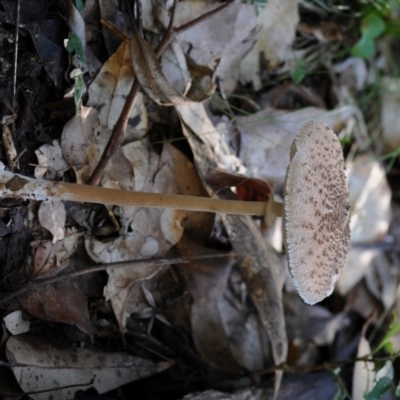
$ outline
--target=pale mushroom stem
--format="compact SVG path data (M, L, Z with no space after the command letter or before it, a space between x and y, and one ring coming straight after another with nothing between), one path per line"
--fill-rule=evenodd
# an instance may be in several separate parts
M190 211L196 211L244 215L265 216L269 219L274 216L282 216L282 204L273 201L264 202L238 201L169 194L138 192L106 188L62 182L55 182L38 179L34 179L3 170L0 174L0 198L34 199L39 200L57 199L71 201L123 206L134 206L150 208L166 208Z

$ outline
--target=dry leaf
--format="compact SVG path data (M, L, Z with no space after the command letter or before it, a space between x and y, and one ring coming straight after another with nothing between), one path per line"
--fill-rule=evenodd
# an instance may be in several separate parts
M69 232L64 238L56 243L53 243L49 241L45 241L33 242L31 246L36 247L34 258L34 269L33 274L36 279L39 275L50 274L55 274L60 272L61 268L65 268L65 266L69 264L69 258L76 250L79 238L82 237L82 233L78 232L77 233Z
M3 318L4 324L8 331L13 335L17 335L28 332L30 328L30 322L22 317L22 312L20 311L14 311Z
M98 109L98 120L100 125L112 131L119 117L127 96L133 84L135 76L133 71L128 41L123 41L117 50L104 64L94 80L90 85L88 91L89 97L88 106ZM143 137L147 130L148 125L147 112L143 102L143 95L139 92L129 118L124 137L124 142L135 140Z
M136 357L121 353L97 353L91 350L79 348L65 349L58 349L31 336L25 335L9 338L6 347L6 354L12 370L22 389L26 393L42 391L43 392L29 395L35 400L46 400L53 398L60 400L72 399L78 390L85 390L91 387L95 388L100 395L127 383L158 373L170 367L174 363L170 361L156 363Z
M398 150L400 143L400 121L398 112L400 103L400 81L398 78L384 77L380 86L381 90L381 118L383 131L382 133L385 151L390 152Z
M350 244L375 244L383 241L387 234L391 218L391 190L386 179L386 175L384 169L379 163L369 156L363 156L356 159L351 163L347 163L350 199L350 203L352 207L352 213L350 225L351 233ZM342 295L347 294L354 286L358 281L362 279L371 266L371 262L379 253L379 249L363 249L351 246L346 262L345 266L337 283L337 288Z
M236 87L239 75L239 65L245 55L251 48L256 38L257 19L254 10L254 6L249 4L233 4L199 24L179 34L177 39L182 45L184 52L198 65L207 66L215 70L215 62L219 59L215 74L224 93L231 93ZM176 11L175 25L179 26L192 20L200 15L212 10L216 5L202 1L192 2L179 2Z
M180 240L183 230L181 223L185 215L184 211L167 209L153 209L133 207L118 207L114 209L119 216L121 227L121 236L104 242L93 237L86 239L86 248L88 253L95 262L106 263L156 257L165 256L169 249ZM149 146L147 140L143 140L130 143L122 147L122 151L134 172L134 181L130 184L132 189L139 191L162 193L180 193L180 189L174 174L174 164L168 150L164 150L160 158ZM153 278L163 268L159 266L128 269L109 269L109 280L105 290L106 295L111 301L121 329L125 327L126 317L133 312L138 312L144 307L143 298L137 294L143 281ZM188 159L184 158L186 164Z
M65 234L65 230L66 212L64 204L61 200L52 199L45 201L41 202L38 213L38 219L41 226L49 231L53 236L53 244L60 240L64 238Z
M64 127L61 140L61 146L64 157L74 170L77 178L77 183L84 183L89 177L94 170L106 145L112 132L98 123L98 112L93 108L88 108L82 107L82 112L68 121ZM115 154L108 164L102 179L102 186L116 187L128 190L132 190L132 169L130 164L123 155L121 148L118 148Z
M164 106L173 105L182 105L192 102L187 98L186 98L175 88L170 84L163 73L159 62L152 48L138 32L132 34L130 42L132 65L138 80L146 94L154 101L159 104Z
M35 178L42 178L50 180L61 179L65 171L69 170L69 166L63 156L61 151L60 142L57 140L53 140L52 145L46 144L39 147L35 152L38 159L39 164L35 167Z
M258 40L252 49L244 59L241 64L240 76L243 83L252 82L255 90L261 89L260 55L269 62L272 67L276 66L282 61L284 61L289 48L295 39L296 27L299 21L298 4L297 0L288 0L283 2L279 0L269 0L264 8L259 12L258 23L261 29L259 33Z
M243 367L251 371L261 369L271 362L271 357L268 344L268 338L264 335L257 316L246 307L245 298L241 293L235 293L228 283L233 263L232 257L192 261L181 266L182 275L187 282L187 290L194 300L191 306L190 316L193 339L197 350L203 359L215 368L225 370L238 370ZM206 254L211 256L217 252L183 238L176 247L184 256L190 259L194 256L201 254Z
M372 389L375 376L375 371L374 373L375 364L371 362L356 361L353 372L352 397L353 400L364 400L364 394ZM357 358L363 357L371 354L371 349L368 340L362 334L358 347L357 354Z
M282 297L283 273L284 269L282 263L274 249L266 242L250 217L222 214L222 217L233 247L240 258L241 274L260 316L262 322L269 336L274 360L277 365L286 360L287 350L287 341L283 313ZM215 128L209 119L203 106L199 104L194 104L184 107L177 107L181 118L183 131L191 146L199 173L205 184L205 178L210 168L218 168L222 161L224 164L231 155L227 146L215 147L209 146L210 135L200 136L203 130L209 128L207 132L215 132ZM275 389L277 393L283 373L279 372L276 375ZM211 196L213 194L211 189L206 186Z
M312 119L323 122L329 126L335 131L340 130L346 123L358 110L353 107L349 107L345 106L332 111L327 111L323 109L313 107L309 107L290 112L269 108L248 116L237 116L238 127L241 133L240 158L247 169L246 175L263 179L271 183L283 183L286 173L287 167L290 161L289 152L291 144L299 129L307 120Z

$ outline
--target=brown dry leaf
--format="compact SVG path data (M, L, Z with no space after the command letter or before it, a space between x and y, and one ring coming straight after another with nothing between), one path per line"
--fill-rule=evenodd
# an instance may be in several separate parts
M18 296L17 300L24 310L34 316L47 321L60 322L68 324L77 325L83 332L93 334L93 329L90 320L86 297L81 290L76 279L69 279L35 289Z
M263 238L259 230L250 217L221 214L233 247L241 259L240 266L242 276L247 286L250 295L256 306L262 322L269 336L275 364L280 364L286 360L287 352L287 342L283 312L282 297L283 275L284 268L281 260L276 252ZM209 119L204 108L201 104L193 104L189 106L177 108L182 121L182 129L191 146L199 173L204 181L210 168L218 168L221 162L225 163L230 154L226 144L221 152L217 147L212 147L206 142L210 135L201 136L203 132L215 132L215 128ZM275 390L278 390L282 376L282 372L276 372ZM209 194L213 195L212 190L208 187Z
M259 323L257 316L249 311L241 292L237 294L232 288L229 279L232 274L233 258L229 257L193 261L180 267L183 276L187 281L187 290L193 299L190 314L192 334L197 351L205 361L215 368L225 370L238 370L243 367L251 371L261 369L271 362L271 356L269 352L268 339ZM196 243L183 238L176 247L183 254L189 259L198 254L217 255L217 251L200 246ZM240 286L239 282L235 283Z
M182 45L185 54L189 54L191 59L195 64L209 67L214 70L216 61L220 60L214 73L219 79L222 90L226 93L231 93L237 85L240 63L244 56L250 49L255 41L257 22L253 4L233 4L199 24L179 34L177 39ZM212 10L217 4L210 4L204 1L187 1L178 3L176 12L175 25L179 26L192 20L198 16Z
M299 21L298 4L297 0L288 0L283 2L280 0L269 0L264 8L259 12L258 19L258 23L260 30L258 40L252 49L244 59L241 64L240 76L243 83L252 82L255 90L259 90L261 87L260 55L269 62L272 67L277 66L280 62L285 60L288 49L294 41L296 32L296 27Z
M130 44L132 65L139 83L147 95L156 103L164 106L188 104L192 101L185 97L174 87L169 83L162 70L159 62L152 48L138 32L134 32L131 37Z
M352 107L342 107L329 112L323 109L312 107L309 107L291 112L288 112L271 108L266 109L249 116L237 116L238 127L241 133L240 159L247 168L247 175L258 178L264 179L270 183L283 183L286 173L287 167L290 161L289 152L291 144L302 124L310 119L317 120L323 122L332 128L336 132L342 128L346 123L357 111Z
M174 361L167 361L156 363L136 357L121 353L98 353L88 349L77 348L67 349L58 349L32 336L26 335L19 335L8 340L6 347L6 354L11 366L12 370L22 389L26 393L43 391L29 396L35 400L46 400L53 398L60 400L72 399L78 390L84 390L93 387L100 395L130 382L150 376L165 370L173 365Z
M116 207L115 212L120 216L121 234L118 238L104 242L92 237L86 239L86 249L93 260L97 262L106 263L164 256L172 246L179 241L183 232L182 221L185 216L185 211L166 209L152 209L133 207ZM123 146L122 151L134 172L134 181L130 183L133 190L160 193L181 193L174 171L177 160L170 156L167 145L160 157L150 148L147 140L140 140ZM106 298L110 299L121 329L125 327L126 317L133 312L139 312L148 306L148 302L138 291L144 281L154 278L163 268L159 266L144 266L131 269L109 269L109 280L105 290ZM185 164L189 161L182 156Z
M383 241L387 234L391 218L391 190L386 179L386 174L384 168L370 156L362 156L347 164L349 185L350 201L352 208L352 213L350 225L351 233L351 244L375 244ZM371 261L379 254L379 250L375 249L362 249L355 247L351 247L346 262L345 266L337 283L337 288L342 295L346 294L354 287L357 282L363 278L372 265Z
M78 243L78 239L82 236L82 233L69 232L64 238L56 243L52 243L51 241L47 241L33 242L31 246L36 247L34 258L34 269L33 273L34 277L38 277L39 275L60 273L61 268L64 268L69 262L69 258L75 251Z
M50 180L61 179L65 171L69 169L69 166L63 156L59 140L53 140L52 145L46 144L39 147L35 152L38 159L39 164L35 168L35 178L42 178Z
M173 146L166 142L163 146L163 156L171 166L179 188L180 193L184 195L200 197L208 197L207 191L206 191L195 167L193 163L187 159L187 157ZM215 214L203 212L187 212L185 217L182 222L182 226L185 230L185 234L200 242L208 240L214 224Z
M131 22L129 18L129 13L121 11L118 0L91 0L95 1L95 5L99 10L100 18L105 21L109 22L118 28L127 37L131 37ZM113 54L120 44L120 39L111 32L106 27L102 26L102 35L104 39L105 45L108 51L108 54ZM147 1L143 4L152 3L152 1ZM87 2L86 0L84 13L87 7Z
M128 41L123 41L117 50L104 64L96 77L89 87L88 91L89 97L88 106L98 109L98 120L100 125L112 131L119 117L135 77L132 66ZM138 93L135 103L129 118L124 138L124 142L130 141L141 138L146 133L148 124L147 113L143 103L143 95Z
M65 230L66 212L64 205L64 203L60 200L51 199L46 201L41 202L38 213L38 219L41 226L49 231L53 236L53 244L60 240L64 238L65 234Z
M93 108L82 107L82 112L68 121L64 127L61 140L61 146L64 157L75 172L78 183L84 183L90 176L97 164L111 134L110 130L100 125L98 121L98 112ZM132 168L130 164L123 155L121 148L118 148L115 154L108 164L102 179L102 186L110 186L128 190L132 190Z
M366 284L369 290L376 298L380 300L386 310L390 310L395 302L398 285L397 270L392 260L388 259L390 257L381 251L373 260L370 268L367 269L365 277L366 279Z
M229 173L225 171L212 169L208 172L206 178L207 184L215 191L231 187L236 187L236 191L238 199L244 201L258 201L265 202L272 190L270 185L266 181L259 179L251 178L241 175Z

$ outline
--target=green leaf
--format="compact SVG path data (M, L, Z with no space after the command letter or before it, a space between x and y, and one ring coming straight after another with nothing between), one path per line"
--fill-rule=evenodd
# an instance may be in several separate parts
M76 114L79 114L80 112L82 101L82 96L84 87L84 83L82 71L79 69L75 69L70 73L70 77L75 80L74 94L74 98L76 109Z
M351 54L356 57L363 58L365 59L373 56L375 52L375 44L374 40L369 38L365 36L362 36L358 42L353 46L351 50Z
M66 46L65 44L66 50L70 53L75 53L80 59L84 64L86 62L85 57L85 55L83 47L79 37L75 32L70 32L69 37L66 42Z
M391 344L390 339L399 332L400 332L400 324L397 320L397 318L395 314L393 314L393 318L385 335L381 341L373 351L374 354L382 348L385 347L389 354L392 355L393 353L393 349Z
M362 31L362 36L370 39L374 39L376 38L385 31L386 26L384 21L382 17L381 18L378 14L372 13L363 18L362 22L361 33Z
M395 397L400 397L400 383L399 383L396 388L395 393Z
M387 377L382 377L376 384L372 390L368 393L364 395L364 399L367 400L377 400L381 399L384 394L390 389L392 385L392 381L391 379Z
M75 6L77 10L78 10L81 14L84 8L84 4L82 0L75 0Z
M363 58L368 58L373 56L375 52L375 39L385 31L386 27L385 22L381 16L376 13L371 13L362 19L361 31L362 35L358 42L352 47L351 52L353 56Z
M303 60L299 60L296 64L293 72L291 77L293 81L296 85L301 83L301 82L305 77L307 74L307 72L305 68L304 67L304 62Z

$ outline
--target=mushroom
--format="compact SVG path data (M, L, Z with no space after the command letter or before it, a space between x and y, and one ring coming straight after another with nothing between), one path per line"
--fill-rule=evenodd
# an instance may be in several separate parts
M333 131L321 122L309 121L303 125L292 144L291 151L291 161L287 170L284 188L284 239L286 247L289 269L298 292L305 302L309 304L315 304L331 294L345 261L349 246L350 232L350 216L349 193L345 172L343 155L339 140Z
M342 150L339 141L332 130L320 122L310 121L304 125L292 144L291 153L291 161L287 171L284 192L284 204L277 202L270 195L267 202L247 202L178 195L126 191L64 182L56 182L26 177L5 170L4 165L0 166L0 198L8 198L46 200L54 198L70 201L126 206L134 206L158 208L171 208L191 211L218 212L232 214L264 216L269 224L277 216L284 216L284 234L289 268L298 292L306 303L314 304L332 293L334 284L344 263L349 244L349 202Z

